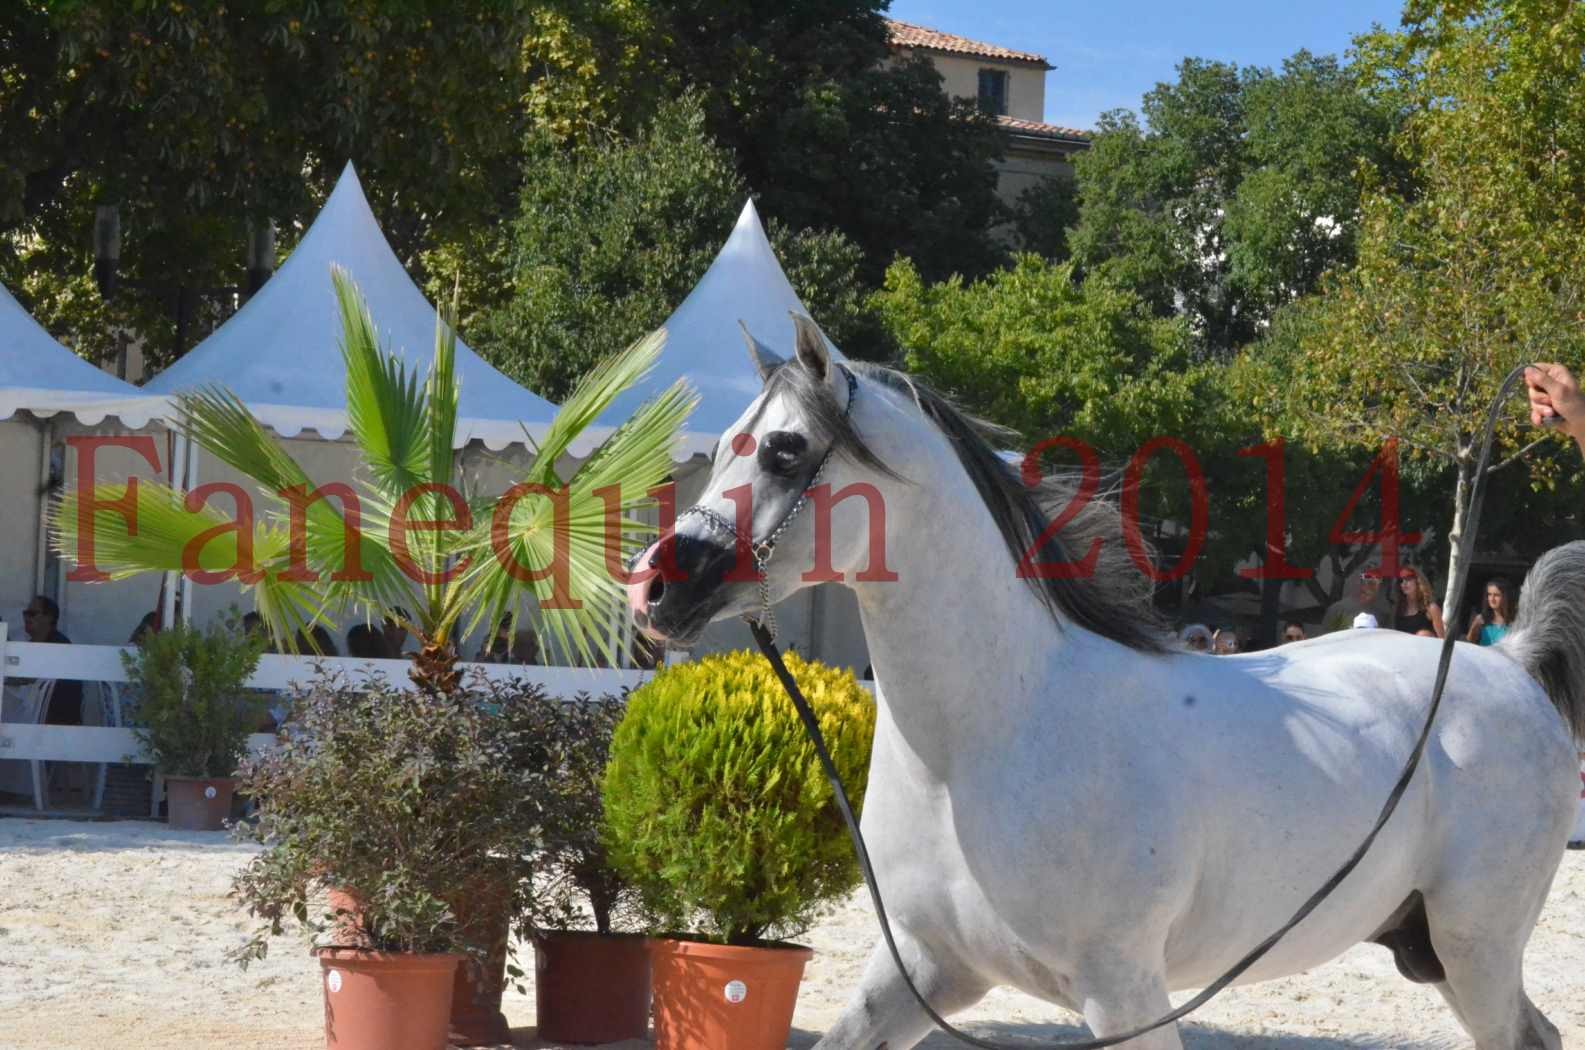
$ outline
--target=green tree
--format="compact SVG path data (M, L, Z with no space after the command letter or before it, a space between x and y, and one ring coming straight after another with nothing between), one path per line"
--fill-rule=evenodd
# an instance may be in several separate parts
M1351 261L1360 202L1354 171L1363 161L1388 178L1398 174L1388 146L1395 110L1382 99L1360 90L1352 73L1332 58L1300 51L1285 61L1281 72L1190 58L1180 64L1176 83L1159 85L1144 97L1141 120L1126 110L1104 114L1090 149L1075 159L1080 214L1068 237L1073 256L1086 272L1103 273L1142 296L1160 316L1185 316L1203 353L1222 356L1254 339L1278 307L1313 290L1323 272Z
M749 191L729 152L709 138L700 102L692 95L662 106L651 123L633 137L602 135L568 149L544 134L529 145L520 210L507 232L511 247L498 250L502 273L477 289L484 305L465 324L476 346L516 379L556 400L601 357L660 326L703 275L729 233ZM875 356L877 331L864 306L858 281L859 251L838 233L798 231L772 221L767 232L796 291L837 343L858 356Z
M791 0L773 5L738 0L628 0L612 7L589 0L540 26L529 45L535 68L546 72L536 82L535 104L556 131L576 137L609 128L631 134L647 122L661 100L692 90L700 99L709 133L734 157L737 168L762 202L764 213L794 229L835 229L862 248L865 280L875 286L894 255L907 255L934 281L956 272L976 277L1004 261L1006 255L990 232L1006 217L994 191L1002 138L994 124L969 102L950 99L929 59L894 60L882 14L886 0Z
M402 256L490 221L511 203L519 175L514 161L528 117L521 101L532 75L521 62L520 47L534 3L342 0L307 5L245 0L220 5L169 0L19 0L0 11L0 231L0 276L54 333L94 359L110 355L118 328L143 334L153 363L162 365L228 315L243 274L249 226L272 219L288 243L324 199L346 159L355 159L382 225ZM90 281L94 208L111 203L121 208L123 292L102 304ZM187 318L181 346L177 346L177 315Z
M1450 581L1476 469L1478 430L1499 382L1512 367L1538 358L1570 360L1581 353L1585 306L1585 84L1576 73L1585 44L1585 9L1576 5L1517 1L1479 5L1415 4L1404 32L1375 34L1360 41L1362 68L1378 91L1404 106L1409 115L1396 143L1418 186L1415 193L1378 180L1364 199L1357 266L1330 284L1315 329L1298 343L1258 349L1272 377L1273 405L1294 432L1314 444L1374 448L1395 439L1408 460L1452 475ZM1556 481L1560 446L1545 436L1536 439L1517 400L1504 415L1492 471L1524 471L1541 488Z
M888 271L885 286L871 299L895 341L902 347L907 368L976 414L1014 430L1031 443L1061 434L1083 438L1109 459L1125 462L1140 442L1159 433L1181 434L1192 420L1206 371L1190 366L1187 333L1180 321L1154 317L1135 295L1103 278L1076 281L1072 267L1024 254L1012 266L972 283L955 278L929 285L910 260L898 260Z

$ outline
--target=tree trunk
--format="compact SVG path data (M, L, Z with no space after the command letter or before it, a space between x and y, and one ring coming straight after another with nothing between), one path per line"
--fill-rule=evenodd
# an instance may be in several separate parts
M1466 450L1460 454L1457 460L1457 477L1452 524L1448 536L1450 546L1447 578L1442 607L1445 626L1449 633L1457 632L1461 633L1467 628L1462 609L1463 595L1454 591L1460 566L1460 551L1471 493L1473 466Z

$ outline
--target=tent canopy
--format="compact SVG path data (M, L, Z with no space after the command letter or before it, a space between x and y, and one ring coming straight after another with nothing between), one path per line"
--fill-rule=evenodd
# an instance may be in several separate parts
M164 400L150 395L87 362L51 337L4 287L0 287L0 418L8 418L19 410L27 410L43 417L70 410L82 424L93 425L112 415L136 430L163 413Z
M730 236L699 283L665 323L667 342L656 366L646 379L617 399L599 422L610 425L619 424L644 401L682 377L700 393L700 403L689 420L681 449L691 452L707 452L759 393L763 385L745 348L740 321L758 341L786 358L793 352L793 312L808 314L778 263L753 204L747 201ZM845 360L833 345L834 358Z
M320 214L282 267L240 311L185 356L150 381L144 389L166 395L216 384L226 386L264 423L286 437L308 428L331 440L346 431L345 372L340 350L341 318L330 274L333 264L345 268L361 290L385 349L400 356L422 377L433 359L436 311L413 282L379 229L352 165L348 163ZM498 372L459 340L456 355L459 407L455 444L459 447L476 438L497 451L524 439L524 430L537 439L555 415L555 406Z

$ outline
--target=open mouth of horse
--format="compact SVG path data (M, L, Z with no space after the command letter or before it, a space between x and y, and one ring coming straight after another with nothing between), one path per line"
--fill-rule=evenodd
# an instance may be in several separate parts
M733 588L724 581L733 565L737 551L708 541L673 534L650 546L633 561L627 590L629 610L637 627L645 636L675 648L687 648L696 643L708 624L720 614L730 599Z

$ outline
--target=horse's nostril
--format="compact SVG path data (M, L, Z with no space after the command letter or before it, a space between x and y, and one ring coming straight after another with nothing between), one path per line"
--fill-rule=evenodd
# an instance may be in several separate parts
M660 602L664 595L665 587L665 583L661 575L658 572L651 580L646 597L648 603L653 604Z

